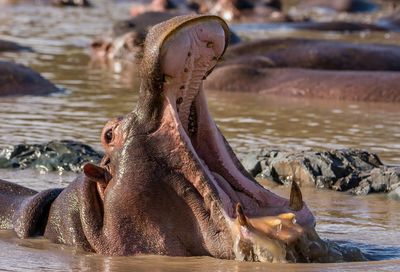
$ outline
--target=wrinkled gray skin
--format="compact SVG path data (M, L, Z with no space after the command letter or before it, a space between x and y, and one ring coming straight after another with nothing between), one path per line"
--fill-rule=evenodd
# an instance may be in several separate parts
M0 61L0 96L8 96L31 95L47 95L51 93L58 92L60 91L56 86L41 76L40 74L25 66L11 62L5 61Z
M141 69L141 87L137 105L123 120L119 119L107 124L102 139L107 153L99 167L88 163L84 168L84 173L59 194L51 205L43 235L52 241L75 246L106 255L158 254L176 256L211 256L219 258L253 261L284 262L321 262L355 260L365 259L359 251L340 250L321 240L314 230L315 219L303 201L299 187L293 182L290 200L283 199L259 185L243 168L213 121L208 110L201 82L210 72L226 49L229 30L224 21L217 16L180 16L153 27L146 38ZM33 227L40 221L31 207L43 206L42 214L46 214L49 204L60 191L36 193L28 189L2 182L0 213L4 228L13 228L21 238L44 231ZM43 193L45 201L38 201Z

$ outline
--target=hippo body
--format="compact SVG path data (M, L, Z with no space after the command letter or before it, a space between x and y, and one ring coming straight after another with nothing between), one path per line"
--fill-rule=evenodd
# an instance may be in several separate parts
M49 5L49 4L62 7L62 6L79 7L90 7L93 5L87 0L3 0L1 1L0 2L0 7L1 5L22 4L31 4L38 5L36 4L45 5Z
M1 208L0 213L1 227L15 230L20 237L30 236L31 232L25 230L35 223L44 221L25 206L46 207L50 205L28 204L44 202L30 200L41 196L51 202L43 235L55 242L67 244L105 255L157 254L175 256L212 256L217 258L269 262L326 262L364 259L361 252L356 259L337 249L332 250L328 243L320 239L315 230L315 218L303 200L299 186L294 181L291 188L290 199L284 199L258 184L242 166L213 120L207 106L202 82L215 66L226 49L229 37L229 27L220 17L208 15L198 16L191 15L177 17L154 26L146 37L140 71L141 83L137 106L123 118L118 118L107 123L102 133L102 143L106 153L99 166L89 163L84 166L82 174L64 190L52 193L57 197L47 197L46 191L39 193L5 182L0 191ZM12 199L19 191L23 196ZM15 194L14 187L19 188Z
M207 1L201 6L200 11L202 13L209 13L218 15L229 21L245 22L262 23L272 23L285 22L290 20L281 10L282 5L280 0L271 0L267 1L253 0L219 0L217 1Z
M366 0L334 0L336 1L328 0L302 0L296 5L296 9L301 10L307 12L319 11L328 12L360 12L373 10L376 6L375 4L370 2Z
M10 41L0 40L0 52L7 52L24 51L31 51L33 50L29 47L20 45L16 43Z
M228 49L225 60L207 79L205 83L205 88L214 90L227 91L253 92L271 95L311 98L320 98L359 101L380 102L400 102L400 88L398 84L400 77L400 47L389 45L364 45L335 41L296 39L283 39L262 40L239 44Z
M58 92L60 91L56 86L44 78L38 73L29 68L22 65L6 61L0 61L0 96L7 96L30 95L47 95L51 93Z
M231 65L216 69L212 75L210 75L205 83L205 88L211 90L239 92L251 92L266 95L306 98L312 98L355 101L378 102L385 102L396 103L400 102L400 86L397 84L400 79L400 73L396 72L346 71L333 71L292 68L265 68L259 69L244 65Z
M295 38L280 38L276 39L259 40L242 43L230 47L225 55L225 62L221 65L240 64L244 64L250 62L258 68L265 68L270 67L277 68L283 67L300 68L330 70L387 71L400 71L400 46L390 45L366 44L359 44L341 41L319 40Z

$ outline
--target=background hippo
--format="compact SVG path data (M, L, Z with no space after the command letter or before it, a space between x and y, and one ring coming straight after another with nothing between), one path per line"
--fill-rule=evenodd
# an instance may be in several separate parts
M230 47L224 57L224 62L220 65L243 64L248 64L252 63L253 67L261 68L274 67L288 67L331 70L356 70L385 71L400 71L400 46L375 44L359 44L341 41L291 38L279 38L277 39L268 39L245 42Z
M400 78L399 68L400 52L399 46L383 45L364 45L335 41L296 39L280 39L262 40L239 44L228 49L224 62L210 75L205 83L205 87L211 90L245 92L255 92L272 95L289 96L311 98L322 98L342 100L388 102L400 102L400 89L397 83Z
M45 95L56 92L60 91L56 86L44 78L38 73L27 67L20 64L4 61L0 61L0 96L7 96L30 95Z
M5 4L18 4L22 3L31 4L50 4L56 6L69 6L84 7L88 7L92 6L89 0L34 0L2 0L1 2L0 0L0 5Z
M111 37L101 38L94 40L91 45L92 56L95 61L104 61L121 60L130 62L134 62L141 56L145 38L149 29L153 26L157 24L182 14L176 11L171 11L159 12L149 11L129 19L118 21L113 25ZM236 44L240 42L240 38L232 31L230 33L230 44Z
M62 192L56 189L39 193L3 181L0 195L2 227L13 228L21 238L43 233L50 240L109 255L156 254L179 256L192 256L205 255L219 258L270 262L295 261L312 262L354 260L363 260L360 251L339 251L320 239L314 230L315 219L303 201L299 187L293 182L289 200L279 197L261 186L245 171L212 119L208 110L201 82L210 72L226 49L229 31L224 21L214 16L181 16L160 24L151 29L146 40L141 68L142 82L137 106L123 120L117 119L106 125L102 135L108 153L99 166L87 163L82 174ZM49 209L47 224L44 219Z
M242 92L252 92L267 95L308 98L377 102L400 102L400 89L398 83L400 79L400 74L396 72L352 71L334 71L307 69L291 68L255 68L248 65L234 65L221 66L210 75L205 83L205 88L211 90Z
M3 52L23 51L32 51L32 49L26 46L23 46L17 43L9 41L1 40L0 41L0 53Z

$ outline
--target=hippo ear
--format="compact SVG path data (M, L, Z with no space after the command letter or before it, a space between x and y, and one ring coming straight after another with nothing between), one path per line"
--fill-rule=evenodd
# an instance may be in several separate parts
M112 177L110 173L105 169L101 167L91 163L86 163L83 168L83 171L86 177L91 181L96 182L104 186L106 186L111 179Z

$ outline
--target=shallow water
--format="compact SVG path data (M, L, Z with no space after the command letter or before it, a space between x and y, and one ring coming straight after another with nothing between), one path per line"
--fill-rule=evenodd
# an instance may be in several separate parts
M0 59L13 60L30 66L64 89L63 93L47 97L0 98L0 147L18 143L38 143L56 139L69 139L80 140L99 148L99 138L100 130L106 121L115 116L125 114L132 109L137 97L138 84L136 76L127 71L117 73L90 63L88 47L92 38L108 31L113 20L127 17L127 4L114 5L108 2L96 1L97 7L90 10L24 6L0 7L0 39L8 39L32 46L35 52L1 54ZM19 240L10 232L0 232L0 267L12 270L129 270L149 270L172 271L186 270L203 271L215 270L228 271L247 271L273 269L284 271L312 271L375 270L386 271L395 270L400 264L400 202L389 200L384 195L373 195L366 197L354 197L334 192L306 189L305 199L317 216L318 230L323 237L340 241L346 241L363 249L370 257L382 261L375 262L338 264L284 265L249 264L205 258L170 258L153 256L122 258L111 258L74 251L70 248L49 243L40 239ZM226 137L240 156L267 146L292 149L361 148L378 153L386 163L400 164L400 107L395 104L362 103L261 97L257 95L209 92L207 96L212 114ZM381 42L397 44L400 40L397 34L374 33L354 34L324 33L278 29L267 26L236 26L236 30L248 37L304 36L370 42ZM64 187L73 179L74 173L55 173L41 174L34 170L17 171L0 169L0 177L40 190L51 187ZM278 193L285 195L288 188L274 188ZM118 63L113 70L120 70Z

